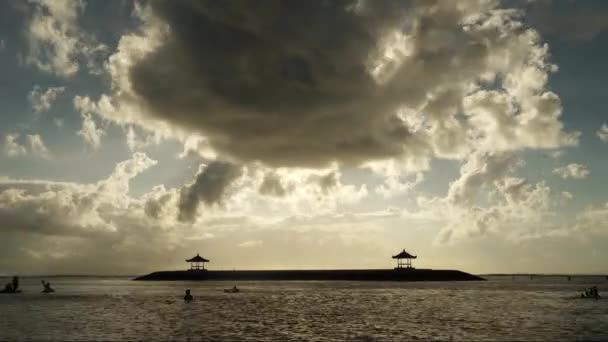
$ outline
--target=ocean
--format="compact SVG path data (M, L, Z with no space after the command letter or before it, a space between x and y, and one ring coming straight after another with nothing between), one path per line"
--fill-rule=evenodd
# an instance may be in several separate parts
M27 277L19 279L23 293L14 295L0 294L0 340L19 341L161 340L197 341L218 340L348 340L368 341L399 340L457 340L470 341L485 340L524 341L587 340L608 340L608 282L605 277L574 277L569 281L564 277L495 276L484 282L356 282L334 281L317 282L271 281L249 282L141 282L122 277L45 277L56 291L52 294L42 294L41 278ZM595 284L604 298L599 300L579 298L581 291ZM188 304L183 301L184 291L188 287L196 298ZM236 294L224 293L223 289L237 285L242 291ZM3 277L0 281L2 286L11 279Z

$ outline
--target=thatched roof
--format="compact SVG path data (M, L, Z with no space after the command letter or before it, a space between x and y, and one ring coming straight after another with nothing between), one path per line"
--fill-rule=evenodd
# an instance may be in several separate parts
M404 250L398 254L394 256L391 257L394 259L416 259L417 257L410 254Z
M194 257L190 259L187 259L186 262L208 262L210 261L202 257L197 253L198 254Z

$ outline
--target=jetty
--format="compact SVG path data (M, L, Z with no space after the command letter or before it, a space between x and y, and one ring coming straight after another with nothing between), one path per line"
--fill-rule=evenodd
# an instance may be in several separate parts
M135 278L134 280L165 281L194 281L215 280L238 281L263 281L267 280L282 281L410 281L481 281L486 280L481 277L457 270L447 270L417 269L412 266L411 260L418 257L403 251L391 258L398 260L395 269L348 269L324 270L207 270L203 264L210 261L198 255L185 261L190 263L190 269L174 271L159 271Z

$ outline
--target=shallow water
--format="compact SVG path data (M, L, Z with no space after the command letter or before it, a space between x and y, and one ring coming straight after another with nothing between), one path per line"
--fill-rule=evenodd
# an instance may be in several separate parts
M591 340L608 340L608 299L595 300L575 298L585 288L595 284L608 297L608 283L604 277L572 279L569 283L562 277L537 277L531 280L527 277L494 277L488 282L422 282L418 283L374 282L138 282L123 278L48 278L57 292L52 294L41 294L40 278L21 278L23 293L15 295L0 295L0 340L219 340L345 340ZM196 300L187 304L182 300L184 288L191 288ZM236 285L243 290L240 294L227 294L222 290ZM6 283L9 279L1 279L0 284Z

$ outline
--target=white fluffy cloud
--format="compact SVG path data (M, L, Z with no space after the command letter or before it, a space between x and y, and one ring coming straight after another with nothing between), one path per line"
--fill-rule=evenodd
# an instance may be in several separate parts
M159 144L161 139L159 135L152 133L153 134L148 134L143 137L136 132L136 128L129 126L126 131L125 138L126 136L126 142L127 146L131 152L139 151L153 144Z
M590 174L590 172L586 165L576 163L572 163L565 166L554 169L553 173L564 179L572 178L573 179L582 179L587 178Z
M33 135L27 135L27 141L29 145L31 151L34 155L47 159L51 156L49 150L42 139L40 135L36 134Z
M96 123L92 115L88 113L84 113L86 114L82 114L82 124L81 128L77 133L83 140L89 146L94 149L98 149L101 145L101 139L105 132L102 128L98 128Z
M65 91L65 87L49 87L44 91L36 84L30 93L29 92L28 98L33 109L36 113L40 113L48 111L51 107L56 98Z
M4 150L7 156L12 157L23 156L28 154L28 148L33 155L47 159L50 157L50 153L42 138L39 134L27 135L25 136L26 144L23 144L19 142L20 135L17 133L13 133L11 134L7 134L4 139Z
M14 133L12 134L7 134L4 139L4 150L6 154L10 157L14 157L27 154L26 147L22 145L18 142L19 134Z
M314 231L337 224L315 219L336 211L326 208L354 201L352 188L342 185L337 173L321 174L282 172L278 175L279 181L286 186L285 194L268 203L267 198L274 198L277 194L261 194L260 187L268 168L245 168L230 182L210 185L226 168L222 166L209 171L210 165L203 167L192 183L178 188L155 187L149 192L137 197L130 195L129 183L132 179L157 163L142 153L134 153L131 159L118 163L109 176L97 182L86 184L0 178L0 232L4 246L7 241L19 241L0 251L0 256L15 255L23 256L20 262L34 268L38 264L47 266L55 262L73 272L85 270L91 260L98 258L98 270L102 272L136 272L154 268L165 261L168 254L179 255L180 251L196 249L201 240L215 240L223 248L214 249L217 256L234 246L253 247L267 241L274 246L281 246L281 238L295 234L305 236L295 231L281 232L288 224L295 229L294 223L299 221L299 229L308 232L306 240L315 235ZM197 193L198 204L192 222L180 219L183 203L183 193ZM332 232L319 235L318 239L335 239L344 232L341 228ZM299 240L298 245L311 245L311 241ZM344 242L336 241L335 248L342 248ZM116 256L125 262L117 265ZM353 226L362 225L360 219ZM78 243L82 248L72 248ZM270 212L281 214L268 216ZM344 221L340 227L349 225ZM232 191L236 187L243 191Z
M493 234L497 234L511 240L517 240L547 227L539 224L552 216L554 207L563 201L558 194L554 194L545 182L531 183L525 179L513 175L524 163L512 153L502 152L488 153L478 152L473 154L462 164L459 178L451 182L446 197L418 197L417 209L405 211L404 216L433 223L441 229L435 241L440 244L453 242L462 239Z
M608 142L608 126L607 124L603 124L599 130L596 133L600 140L604 142Z
M105 46L96 42L94 38L83 32L78 25L78 20L81 13L85 8L85 2L80 0L38 0L31 2L33 9L33 14L26 30L28 42L28 53L25 61L43 71L66 77L72 76L78 72L81 62L86 63L91 70L95 71L95 55L106 50Z
M380 185L375 188L376 193L380 194L386 199L405 194L407 193L419 184L424 180L424 173L418 172L413 179L408 179L402 176L387 176L384 181L384 183Z
M478 197L482 189L491 186L496 181L512 172L517 168L522 165L523 161L511 153L483 153L479 152L474 154L462 165L460 173L460 178L450 184L447 197L449 203L459 206L470 206L478 201Z

